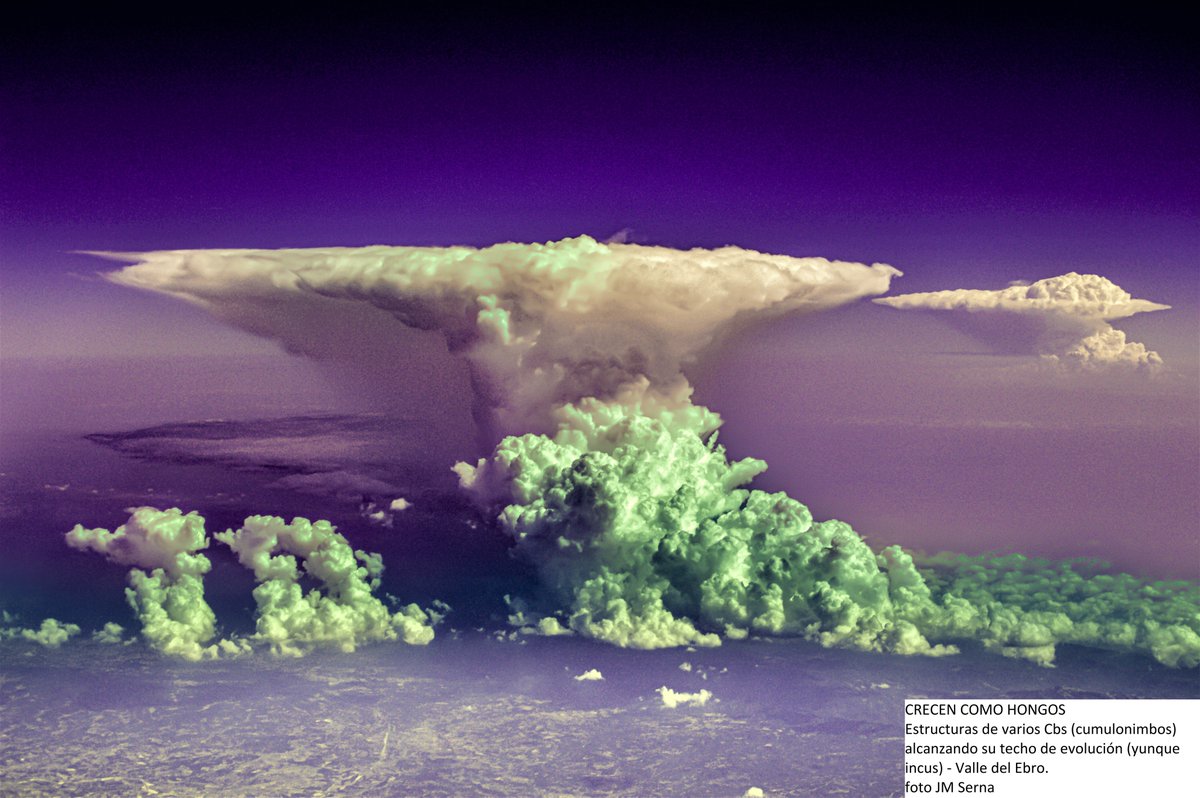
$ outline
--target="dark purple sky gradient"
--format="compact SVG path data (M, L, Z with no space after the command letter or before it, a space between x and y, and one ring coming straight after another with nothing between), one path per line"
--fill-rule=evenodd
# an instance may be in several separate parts
M631 227L660 242L686 245L735 242L773 248L828 247L857 232L849 257L886 257L889 240L913 228L978 236L988 216L1123 216L1129 225L1145 215L1184 222L1198 206L1195 81L1182 44L1128 20L1109 30L1095 20L981 20L971 27L885 19L856 24L828 18L785 20L563 19L535 24L451 15L408 21L256 20L273 30L230 29L217 20L184 33L179 22L145 20L133 29L114 20L90 30L37 30L6 57L4 142L5 245L24 255L53 248L319 245L333 243L490 243L500 238L542 238Z

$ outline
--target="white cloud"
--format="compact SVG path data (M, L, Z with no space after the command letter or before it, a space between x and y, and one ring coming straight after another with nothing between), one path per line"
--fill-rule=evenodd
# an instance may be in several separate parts
M1108 322L1141 313L1169 309L1167 305L1136 298L1107 279L1098 275L1070 273L1028 284L1015 283L1001 290L960 289L880 297L872 301L896 309L952 312L966 331L1002 349L1016 349L1038 355L1050 361L1084 367L1107 366L1157 367L1163 363L1160 356L1139 343L1126 341L1124 333L1113 328Z
M772 255L736 247L685 250L621 243L603 244L585 236L542 244L501 244L481 249L466 247L384 247L277 250L200 250L107 255L137 263L107 276L116 283L168 294L198 304L232 324L282 342L289 349L324 359L353 360L365 341L387 338L397 326L439 332L453 351L464 354L472 365L478 406L488 408L501 429L513 432L547 427L546 410L587 396L610 397L637 376L646 378L655 389L671 395L681 388L680 368L722 333L752 314L758 317L829 308L886 291L897 270L887 266Z
M50 648L58 648L70 638L79 634L81 628L75 624L61 622L53 618L44 619L38 629L14 627L10 628L0 628L0 640L5 639L20 638ZM5 612L0 618L7 623L14 619Z
M903 309L963 310L970 311L999 310L1021 313L1039 313L1048 312L1110 320L1150 311L1169 309L1170 306L1132 297L1129 293L1105 278L1097 275L1070 272L1061 276L1039 280L1031 284L1018 283L1000 290L960 289L898 295L878 298L872 301L892 307Z
M677 692L663 685L658 690L662 704L667 708L674 708L686 705L702 706L706 705L713 695L710 691L703 689L695 693Z
M545 636L563 636L573 634L572 630L563 626L557 618L552 616L547 616L540 619L537 623L536 627L538 634Z
M391 613L375 595L383 568L381 556L354 549L327 521L310 522L299 517L289 524L268 515L247 517L241 529L213 535L232 549L242 564L253 570L260 583L253 592L259 609L256 635L249 639L224 639L209 643L216 634L216 617L204 597L203 577L212 568L207 556L197 553L210 545L202 516L173 508L163 511L150 507L134 508L128 522L113 531L76 526L65 538L71 547L99 552L117 564L132 565L126 597L141 623L143 637L155 650L192 661L248 653L252 643L267 643L275 654L299 656L315 645L328 645L349 651L366 642L399 639L421 645L433 638L432 625L443 613L428 614L412 603ZM101 642L121 642L123 629L110 622L94 638ZM319 586L305 592L299 582L303 574L315 579Z
M164 653L190 660L206 659L243 650L241 644L229 640L206 646L216 633L216 618L204 597L203 577L212 568L209 559L199 552L209 546L203 518L194 512L185 514L176 507L163 511L151 507L131 508L129 520L112 532L101 528L89 529L77 524L66 536L66 543L73 548L95 551L116 564L132 566L125 596L142 624L142 635L151 647Z
M102 628L93 633L92 639L99 643L110 644L118 644L126 642L124 638L124 629L121 625L114 622L106 622Z
M574 681L600 681L604 678L601 672L596 669L590 669L574 677Z
M88 529L79 524L66 534L66 541L71 548L96 551L115 563L150 570L161 569L174 578L184 574L202 575L208 572L211 566L207 558L197 552L207 548L209 544L203 518L194 512L185 515L177 508L161 511L151 507L130 508L130 519L111 533L105 529Z
M379 555L352 549L348 541L328 522L296 518L289 524L276 516L251 516L238 530L215 534L214 538L232 548L242 565L253 570L260 584L253 590L258 609L255 642L267 643L275 654L298 657L314 646L330 646L351 652L364 643L401 639L410 644L427 644L434 636L431 617L413 603L391 613L376 595L384 563ZM300 583L302 573L316 580L319 586L305 592Z

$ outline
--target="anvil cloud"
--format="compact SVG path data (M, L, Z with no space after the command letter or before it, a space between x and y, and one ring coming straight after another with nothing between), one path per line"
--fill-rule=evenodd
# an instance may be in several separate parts
M220 318L249 331L278 340L293 351L331 360L352 358L364 342L394 333L397 327L439 332L451 351L464 354L472 370L478 421L506 432L549 431L549 409L588 396L608 399L633 380L645 378L656 395L667 397L688 391L680 369L719 336L747 319L825 309L886 292L897 271L894 267L766 254L737 247L686 250L596 241L586 236L542 244L500 244L489 247L379 247L278 250L202 250L100 255L138 263L107 275L115 283L168 294L203 306Z
M1113 328L1109 322L1141 313L1169 309L1170 306L1134 297L1104 277L1071 272L1025 285L1020 284L999 290L963 289L907 294L876 298L873 302L897 309L950 312L962 322L967 331L999 347L1016 346L1051 361L1085 367L1110 366L1154 367L1162 365L1161 357L1140 343L1127 341L1124 332Z

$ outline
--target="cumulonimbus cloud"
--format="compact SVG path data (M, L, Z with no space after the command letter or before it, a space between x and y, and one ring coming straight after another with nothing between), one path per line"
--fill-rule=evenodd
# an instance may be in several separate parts
M96 254L137 263L107 275L115 283L171 295L197 304L238 327L278 340L292 350L325 359L350 358L367 341L384 339L399 326L441 333L451 351L463 353L472 367L478 419L506 432L549 431L547 409L588 396L608 398L633 379L644 377L658 393L671 394L685 389L680 368L721 334L747 318L829 308L885 292L898 271L891 266L773 255L731 246L710 250L604 243L584 236L541 244L506 243L480 249L468 247L377 247L279 250L205 250Z
M1083 367L1118 366L1152 368L1163 365L1161 357L1140 343L1128 341L1123 331L1114 328L1109 322L1139 313L1170 309L1167 305L1136 298L1107 279L1098 275L1072 273L997 290L959 289L898 295L876 298L873 302L897 309L949 312L965 331L1003 350L1036 354L1049 361Z
M907 654L950 655L963 640L1048 665L1059 642L1144 652L1171 666L1200 664L1200 599L1193 585L1147 585L1129 577L1089 581L1073 570L1007 560L954 561L922 569L897 546L876 552L846 523L814 520L807 507L782 493L770 494L748 487L767 464L752 458L731 461L714 437L721 417L693 403L683 367L731 328L773 315L829 308L885 292L897 270L890 267L764 254L737 248L686 251L593 241L586 237L543 244L505 244L489 247L178 251L121 256L138 262L110 276L116 282L194 301L225 320L317 357L350 357L344 348L399 328L433 331L471 364L479 419L496 433L489 456L455 466L462 490L513 540L513 553L536 569L542 593L514 602L513 624L548 633L562 629L622 646L714 645L753 634L800 636L826 645ZM1032 320L1042 342L1048 330L1091 330L1075 342L1104 331L1107 320L1154 308L1100 279L1069 276L1005 291L932 300L956 308L976 307ZM260 530L222 537L267 585L298 593L281 519L261 521L278 542L259 543ZM259 600L263 617L274 618L276 602ZM357 567L347 545L338 547L346 568ZM352 336L322 335L325 323Z

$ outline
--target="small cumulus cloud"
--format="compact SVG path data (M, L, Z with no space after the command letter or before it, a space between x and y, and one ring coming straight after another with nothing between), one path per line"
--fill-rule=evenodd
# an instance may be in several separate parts
M689 705L701 707L707 704L713 695L709 690L703 689L697 692L693 693L675 691L668 687L662 686L657 691L664 707L673 709L680 706Z
M58 648L70 639L80 633L80 627L75 624L61 622L53 618L46 618L38 628L0 628L0 639L22 639L49 648ZM14 619L5 612L3 619L7 622Z
M414 506L406 499L402 497L386 503L386 507L381 505L370 499L364 499L360 504L360 514L372 523L389 529L393 527L396 515Z
M127 642L124 637L124 629L121 625L114 622L108 622L100 629L93 633L92 638L94 641L105 644L118 644Z
M1161 357L1140 343L1127 340L1123 332L1112 327L1111 321L1142 313L1170 309L1168 305L1137 298L1101 275L1070 273L1029 283L1017 281L1000 290L958 289L890 296L873 299L876 303L897 309L946 312L966 332L1003 351L1038 355L1048 362L1081 368L1112 367L1155 368L1162 365Z
M602 673L596 669L590 669L574 677L574 681L600 681L604 679Z
M509 626L517 627L520 634L530 634L550 637L572 635L573 631L552 614L543 615L530 609L528 600L518 596L504 595L504 601L510 611L507 619Z
M557 618L552 616L547 616L540 619L537 623L536 628L539 634L546 636L560 636L571 635L574 633L568 628L563 626Z
M46 618L37 630L25 629L21 631L21 637L46 647L56 648L66 642L70 638L80 633L80 627L75 624L60 622L52 618Z

